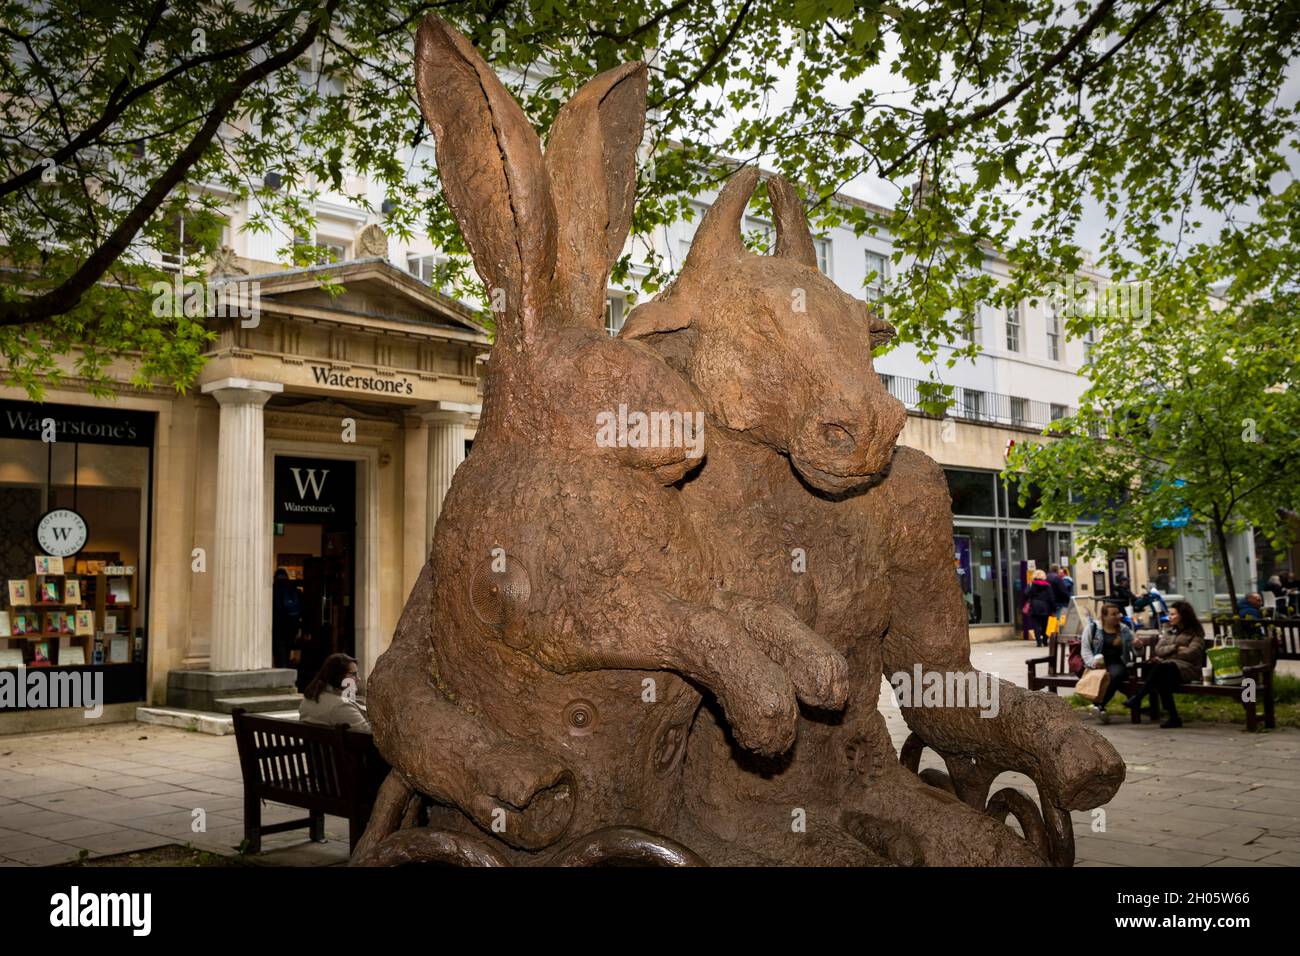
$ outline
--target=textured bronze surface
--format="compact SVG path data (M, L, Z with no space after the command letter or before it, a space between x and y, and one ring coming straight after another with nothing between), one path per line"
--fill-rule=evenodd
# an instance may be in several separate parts
M924 455L895 445L906 415L872 370L870 348L893 330L818 271L812 238L795 190L777 177L767 181L778 235L773 256L752 255L741 246L740 223L758 178L752 169L735 174L703 220L680 278L659 297L633 310L619 339L603 331L606 278L627 237L645 106L645 66L630 63L594 78L558 114L545 151L517 105L466 40L433 15L419 29L416 57L418 99L435 137L441 183L492 300L501 306L475 448L455 475L436 528L430 559L369 685L375 739L403 782L390 786L353 863L418 861L537 863L652 862L859 864L1068 864L1068 812L1108 801L1123 779L1123 762L1104 739L1082 726L1062 701L1001 683L997 716L957 706L904 708L914 736L900 763L876 706L883 676L901 670L970 671L965 609L951 565L951 510L942 471ZM679 443L597 442L597 421L620 410L705 415L707 454ZM1038 784L1041 818L1029 819L1033 801L987 794L1001 770L1024 771ZM928 771L931 787L914 772L926 745L943 756L949 772ZM401 820L427 817L431 837L413 838ZM402 811L410 790L427 802L427 815ZM1022 824L1029 842L1001 822L1010 813Z

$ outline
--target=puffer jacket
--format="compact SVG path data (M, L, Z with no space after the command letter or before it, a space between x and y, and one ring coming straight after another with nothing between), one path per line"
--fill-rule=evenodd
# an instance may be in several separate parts
M1157 659L1177 664L1183 683L1193 683L1201 681L1206 651L1204 637L1185 631L1174 634L1162 634L1153 651Z

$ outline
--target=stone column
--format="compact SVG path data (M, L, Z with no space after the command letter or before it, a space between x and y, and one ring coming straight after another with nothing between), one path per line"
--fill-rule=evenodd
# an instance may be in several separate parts
M267 560L267 538L271 530L266 524L265 477L264 406L271 396L284 388L278 383L229 378L205 384L201 392L212 395L220 405L214 550L210 563L212 579L211 671L248 671L272 667L269 602L272 582Z
M428 461L428 430L418 416L409 416L404 421L404 457L402 510L403 522L403 594L410 594L428 557L430 540L428 536L427 507L428 483L427 479Z
M422 414L428 433L428 485L426 509L427 517L425 547L426 553L432 540L435 525L456 469L464 459L464 427L471 415L480 413L480 406L440 401L434 403L435 408Z

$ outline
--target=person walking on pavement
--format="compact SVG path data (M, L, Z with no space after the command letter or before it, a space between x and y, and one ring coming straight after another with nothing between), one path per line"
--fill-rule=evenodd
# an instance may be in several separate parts
M1047 623L1049 618L1055 616L1058 606L1055 593L1047 579L1047 573L1041 569L1035 571L1033 580L1029 589L1029 600L1031 617L1033 622L1036 646L1047 646Z

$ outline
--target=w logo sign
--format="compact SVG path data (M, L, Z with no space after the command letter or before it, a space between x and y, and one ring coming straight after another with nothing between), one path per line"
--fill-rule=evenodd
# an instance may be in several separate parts
M326 477L330 474L328 469L322 469L318 480L316 468L305 469L306 477L302 475L303 469L294 467L290 469L296 485L300 499L305 499L308 488L312 491L314 499L318 501L324 489Z

